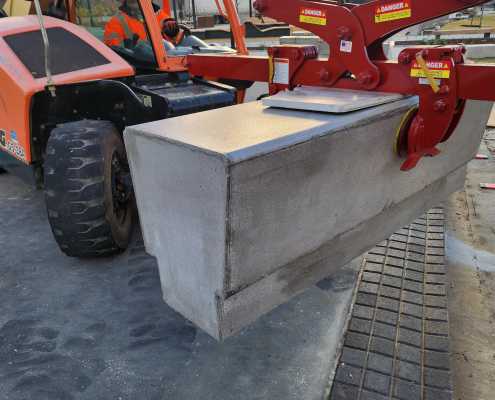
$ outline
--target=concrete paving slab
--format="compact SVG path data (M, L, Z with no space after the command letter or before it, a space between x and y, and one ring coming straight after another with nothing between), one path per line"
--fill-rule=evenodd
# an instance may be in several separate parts
M298 110L302 110L333 113L345 113L376 106L396 101L401 99L405 96L398 94L332 89L309 87L298 87L291 91L282 91L275 95L267 97L262 100L263 105L270 107Z
M453 398L450 365L449 315L447 305L447 272L444 257L444 214L442 208L435 208L373 249L367 254L349 326L345 336L344 347L337 369L330 399L335 400L362 399L435 399L449 400Z
M0 264L0 394L1 400L182 400L186 399L233 400L273 399L320 400L329 389L331 374L336 362L337 351L353 293L359 260L332 280L326 280L268 314L236 337L219 344L163 303L157 266L153 258L145 254L142 239L138 236L130 250L116 258L97 260L78 260L65 257L57 248L47 222L42 193L30 189L12 175L0 175L0 241L2 245Z

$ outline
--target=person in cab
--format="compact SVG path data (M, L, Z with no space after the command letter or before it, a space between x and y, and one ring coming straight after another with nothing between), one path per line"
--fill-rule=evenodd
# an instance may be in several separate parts
M147 34L141 9L137 0L123 0L122 4L119 8L118 13L109 20L105 26L104 37L104 41L108 46L131 47L139 41L147 41ZM164 4L163 8L157 11L156 16L158 22L162 29L162 34L164 39L175 45L179 44L183 38L184 34L180 29L175 19L171 17L168 4Z

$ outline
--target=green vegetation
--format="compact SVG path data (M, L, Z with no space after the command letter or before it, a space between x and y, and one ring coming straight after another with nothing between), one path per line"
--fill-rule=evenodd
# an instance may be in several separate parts
M495 64L495 57L491 57L493 58L486 58L473 60L474 62L479 63L486 63Z
M477 16L472 19L471 18L467 19L452 21L441 27L441 30L452 30L469 29L473 29L480 28L480 23L481 17ZM481 28L495 28L495 15L485 15L482 19L482 24Z
M118 12L117 1L107 0L92 0L87 2L78 2L77 11L77 16L80 24L87 27L103 27L110 18Z

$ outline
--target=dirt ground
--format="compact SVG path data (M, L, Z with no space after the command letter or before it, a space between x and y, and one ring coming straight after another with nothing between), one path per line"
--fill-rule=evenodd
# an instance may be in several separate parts
M254 398L266 399L261 382L274 382L275 389L290 376L278 367L278 376L265 372L275 364L294 370L308 382L315 374L314 367L295 369L293 355L296 344L306 351L311 348L321 353L315 337L331 323L331 315L325 319L319 307L324 308L332 301L327 292L316 288L305 295L306 306L311 310L312 321L295 318L302 303L297 299L282 308L275 321L270 317L265 318L228 346L223 348L163 304L155 263L145 255L140 242L122 256L109 260L95 260L90 264L65 257L56 248L46 220L42 193L21 184L9 174L0 176L0 241L3 245L0 276L0 399L25 400L106 400L112 398L133 399L194 398L200 390L204 399L216 399L227 381L238 390L248 387L259 392ZM446 203L447 221L446 240L450 282L449 301L453 380L456 400L493 400L495 396L495 191L481 190L479 183L495 182L495 130L490 130L485 137L479 152L490 156L488 160L475 160L469 166L465 191L456 194ZM256 354L267 354L269 360L256 358ZM251 369L256 382L246 378ZM259 340L259 331L265 332L264 340ZM284 321L293 321L294 326L286 326Z
M141 235L137 232L129 249L119 256L100 259L79 260L66 257L57 247L47 222L43 194L24 184L12 174L0 174L0 364L0 400L288 400L319 399L328 385L328 378L335 355L335 345L341 333L336 322L347 315L347 304L351 301L356 272L350 269L334 280L327 279L264 316L238 335L219 343L163 303L159 276L156 261L145 253Z
M441 28L443 30L453 30L466 29L487 28L495 28L495 15L485 15L481 19L480 16L477 16L472 19L471 18L467 19L460 20L450 21Z
M447 204L448 224L446 234L447 252L450 280L449 306L451 334L452 364L455 400L490 400L495 398L495 191L480 189L480 183L495 182L495 129L487 132L479 152L490 156L488 160L475 160L469 165L465 191L455 194Z

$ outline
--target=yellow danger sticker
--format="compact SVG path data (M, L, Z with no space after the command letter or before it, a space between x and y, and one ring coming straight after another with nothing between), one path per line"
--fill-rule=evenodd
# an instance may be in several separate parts
M427 66L431 74L434 79L450 79L450 67L448 63L444 62L427 62ZM417 62L414 62L411 68L410 76L414 78L425 78L427 77L426 73Z
M323 26L327 25L327 20L326 11L321 9L305 7L301 7L300 10L299 22Z
M412 10L410 5L410 1L406 0L407 1L398 1L385 4L377 6L375 13L375 23L382 23L397 20L409 18L412 16Z

